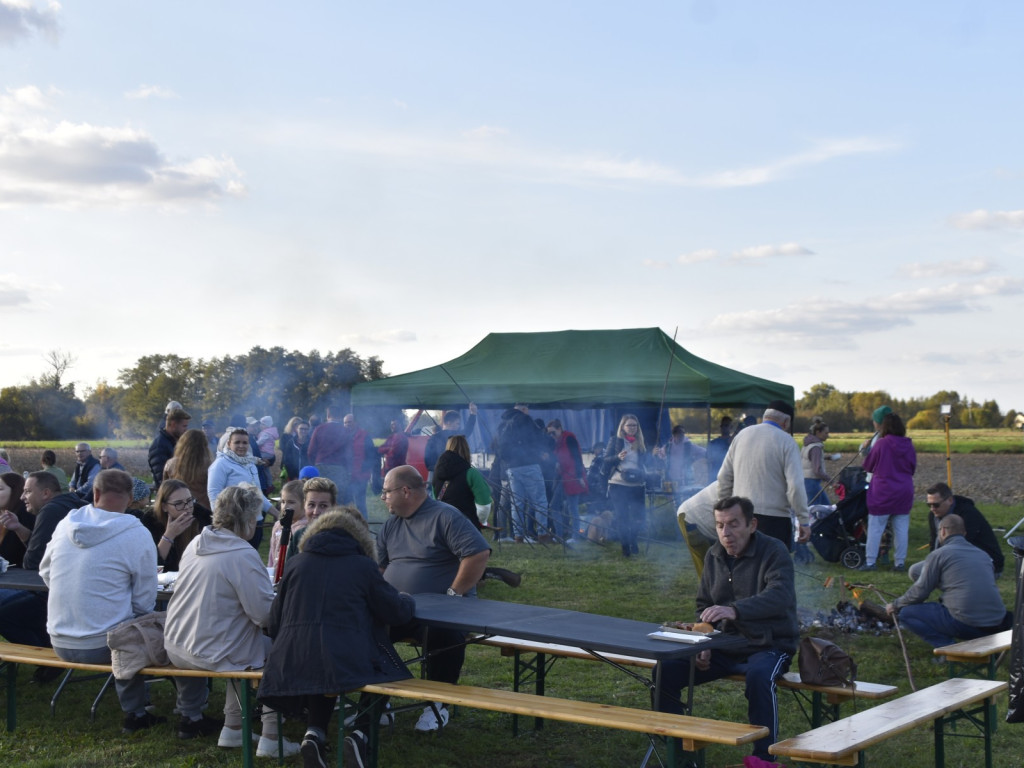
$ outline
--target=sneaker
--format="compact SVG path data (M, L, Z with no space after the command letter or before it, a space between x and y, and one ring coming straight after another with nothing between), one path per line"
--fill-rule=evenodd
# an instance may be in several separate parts
M193 720L187 717L182 717L179 723L178 731L177 735L179 739L191 739L209 736L223 728L223 720L213 718L203 715L199 720Z
M877 567L873 564L867 565L869 564L863 564L856 570L864 572L869 571L875 571Z
M257 746L256 755L260 757L275 758L279 757L278 739L260 736ZM281 743L281 753L285 757L293 756L299 753L300 749L300 744L291 741L286 738L282 738Z
M122 734L131 734L144 729L167 722L166 717L155 716L147 712L146 714L139 716L132 714L128 714L124 716Z
M484 578L502 581L509 586L515 588L520 586L521 582L521 575L504 568L496 567L489 567L485 569Z
M905 570L905 565L902 563L898 563L893 566L892 571L895 572L904 572Z
M240 748L243 743L242 728L233 729L223 726L218 739L218 747L225 748ZM251 737L254 742L259 740L261 736L252 732Z
M32 681L36 683L46 683L55 680L67 671L59 667L36 666L32 676Z
M364 768L365 764L367 748L366 740L363 734L359 731L354 731L344 739L343 748L343 761L346 768L353 766L356 768Z
M449 720L449 713L447 707L440 703L435 702L434 707L425 707L420 717L415 726L417 732L425 733L437 731L446 726ZM440 717L440 723L434 710L435 706Z
M300 749L303 759L304 768L327 768L325 745L317 735L311 731L307 731L305 734L301 743Z
M379 724L381 726L389 727L394 725L395 718L390 702L386 702L384 712L380 715ZM356 731L357 734L362 732Z

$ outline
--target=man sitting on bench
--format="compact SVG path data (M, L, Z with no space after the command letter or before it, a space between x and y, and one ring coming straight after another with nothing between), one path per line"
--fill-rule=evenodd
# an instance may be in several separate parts
M696 602L700 621L710 623L723 632L743 636L747 644L725 650L703 651L694 656L695 670L694 682L698 684L736 674L745 674L749 723L769 727L769 735L753 743L753 755L767 761L773 760L767 748L777 740L778 714L775 679L787 671L796 648L799 636L792 560L785 546L777 539L758 533L753 504L749 499L735 496L718 501L714 513L718 541L707 553ZM666 660L662 665L662 688L657 710L682 714L681 690L688 684L690 660Z
M899 626L910 630L934 647L946 646L958 640L970 640L1012 628L1012 614L1006 610L996 583L991 559L987 553L967 541L964 520L958 515L950 513L941 518L938 531L939 547L927 556L918 579L904 594L885 607L890 614L898 613ZM942 593L941 602L924 602L937 587Z

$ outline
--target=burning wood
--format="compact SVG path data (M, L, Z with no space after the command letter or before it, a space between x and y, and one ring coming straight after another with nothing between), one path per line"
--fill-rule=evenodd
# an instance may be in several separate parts
M871 633L875 635L889 634L893 628L892 620L885 612L884 607L865 601L850 602L841 601L829 612L802 612L800 619L801 629L818 628L828 628L845 633Z

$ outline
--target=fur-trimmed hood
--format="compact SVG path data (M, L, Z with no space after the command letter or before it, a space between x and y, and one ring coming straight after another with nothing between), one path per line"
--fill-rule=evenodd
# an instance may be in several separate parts
M343 507L337 507L323 514L306 527L299 545L299 550L303 552L307 550L308 545L317 534L326 531L339 531L346 534L356 542L361 553L370 558L376 560L376 549L373 537L365 521L357 510Z

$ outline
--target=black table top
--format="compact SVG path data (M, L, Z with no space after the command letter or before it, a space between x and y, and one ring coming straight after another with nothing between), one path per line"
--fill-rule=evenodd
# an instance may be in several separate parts
M47 588L37 570L26 570L19 567L8 567L7 571L0 575L0 589L22 590L35 591L47 591Z
M436 594L417 594L415 617L428 625L492 635L501 635L534 641L574 646L597 652L621 654L653 659L657 661L692 656L701 651L738 645L746 641L733 635L719 635L701 643L685 644L650 638L647 634L660 629L657 624L561 609L473 598L458 598Z

